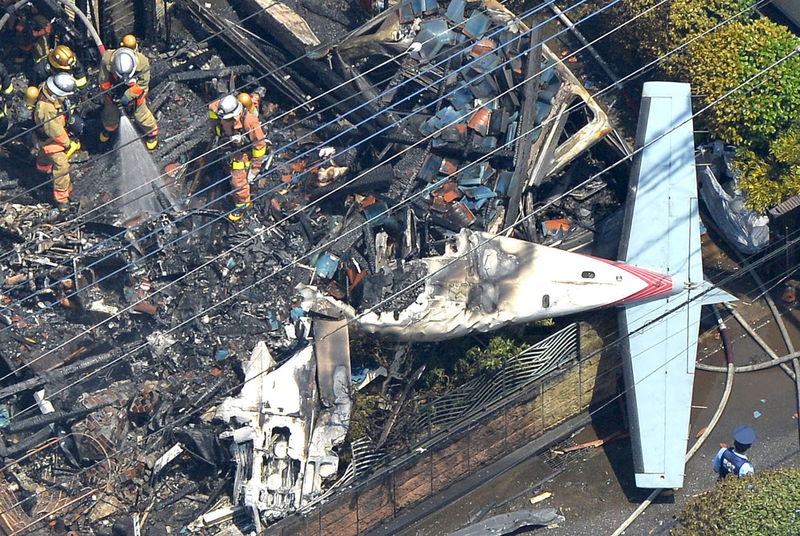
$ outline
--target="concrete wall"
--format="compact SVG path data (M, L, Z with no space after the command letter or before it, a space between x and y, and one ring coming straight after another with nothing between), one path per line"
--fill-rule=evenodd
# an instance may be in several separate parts
M288 536L311 536L333 534L346 536L363 534L396 515L405 508L409 508L458 481L467 474L510 453L563 422L611 398L616 392L620 360L613 350L602 354L589 355L602 342L599 338L582 330L582 352L591 356L552 374L543 381L536 383L523 395L490 412L469 428L449 437L426 451L409 457L393 468L382 468L363 482L350 489L341 490L333 500L318 507L306 517L292 516L269 528L268 534Z

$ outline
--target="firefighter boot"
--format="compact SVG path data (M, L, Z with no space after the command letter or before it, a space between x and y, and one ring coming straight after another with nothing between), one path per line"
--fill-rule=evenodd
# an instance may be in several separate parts
M236 203L233 211L227 216L229 220L235 223L241 220L244 214L245 210L249 208L253 204L250 202L245 203Z
M159 142L157 134L149 134L145 136L145 144L148 150L153 151L158 147Z

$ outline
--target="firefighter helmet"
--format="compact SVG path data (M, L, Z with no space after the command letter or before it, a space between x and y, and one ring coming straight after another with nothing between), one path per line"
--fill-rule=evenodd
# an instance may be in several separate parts
M244 92L238 95L237 99L242 105L248 111L252 110L253 106L253 102L250 93Z
M112 65L113 72L121 79L126 82L131 81L134 77L138 64L136 55L132 50L125 48L119 48L114 55Z
M46 81L46 88L51 95L58 97L66 97L74 94L76 87L76 81L70 74L63 72L59 72L51 76Z
M57 46L48 52L47 57L49 63L54 69L66 71L70 69L76 65L77 59L74 53L68 46L62 44Z
M34 86L30 86L26 89L25 96L25 102L28 107L32 108L35 104L38 99L40 92L38 87Z
M219 103L219 116L223 119L231 119L241 114L243 110L243 105L237 98L232 95L227 95L221 99Z
M131 34L127 34L121 39L120 46L135 50L137 49L138 43L137 38Z

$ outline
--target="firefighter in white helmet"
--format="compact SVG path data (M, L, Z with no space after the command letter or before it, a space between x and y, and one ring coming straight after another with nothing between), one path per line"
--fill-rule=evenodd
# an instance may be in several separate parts
M67 129L70 111L67 98L76 91L75 79L69 74L61 72L49 77L40 87L39 95L33 110L33 119L36 127L35 131L36 143L39 150L35 165L40 172L53 174L53 195L60 212L66 212L69 208L69 200L72 189L70 174L69 157L81 147L77 140L71 140Z
M209 116L212 130L219 139L221 146L229 152L227 161L235 210L228 216L230 220L236 222L242 218L244 210L251 205L249 177L257 175L267 151L267 141L253 105L253 95L242 92L239 96L227 95L209 105Z
M99 77L100 88L104 93L105 104L101 116L103 128L100 134L100 142L108 142L113 133L118 130L121 113L120 107L132 112L135 120L144 133L147 148L153 150L157 147L159 128L155 118L146 103L150 80L150 63L146 56L137 50L136 40L131 36L125 36L121 48L108 50L103 56L101 63ZM134 49L126 45L125 38L133 38Z

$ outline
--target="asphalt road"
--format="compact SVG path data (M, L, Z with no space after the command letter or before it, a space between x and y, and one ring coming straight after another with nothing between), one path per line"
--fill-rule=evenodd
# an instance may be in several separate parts
M651 490L637 490L633 485L630 442L625 438L610 441L603 446L560 455L553 452L566 447L605 437L624 428L619 404L612 404L593 416L593 422L567 441L529 459L398 534L402 536L442 536L467 525L476 518L530 507L529 498L547 490L553 495L539 505L559 508L566 519L560 527L522 531L514 534L544 533L550 536L583 536L610 535L635 509ZM711 469L711 461L722 443L732 443L731 432L737 425L748 424L756 430L757 441L748 453L757 470L800 464L800 448L797 420L792 416L798 411L794 383L783 371L775 367L762 372L737 374L729 403L718 425L696 455L687 463L685 485L671 496L658 498L624 534L629 535L666 535L686 502L715 485L716 476ZM699 371L696 375L691 422L690 445L701 429L708 424L721 398L726 375ZM739 309L779 355L786 354L786 349L774 323L768 320L768 311L761 305L740 304ZM732 335L736 365L744 365L765 360L764 353L731 318L728 323ZM723 364L721 345L712 330L702 340L698 359L710 364ZM800 348L800 315L792 309L785 316L793 340Z

